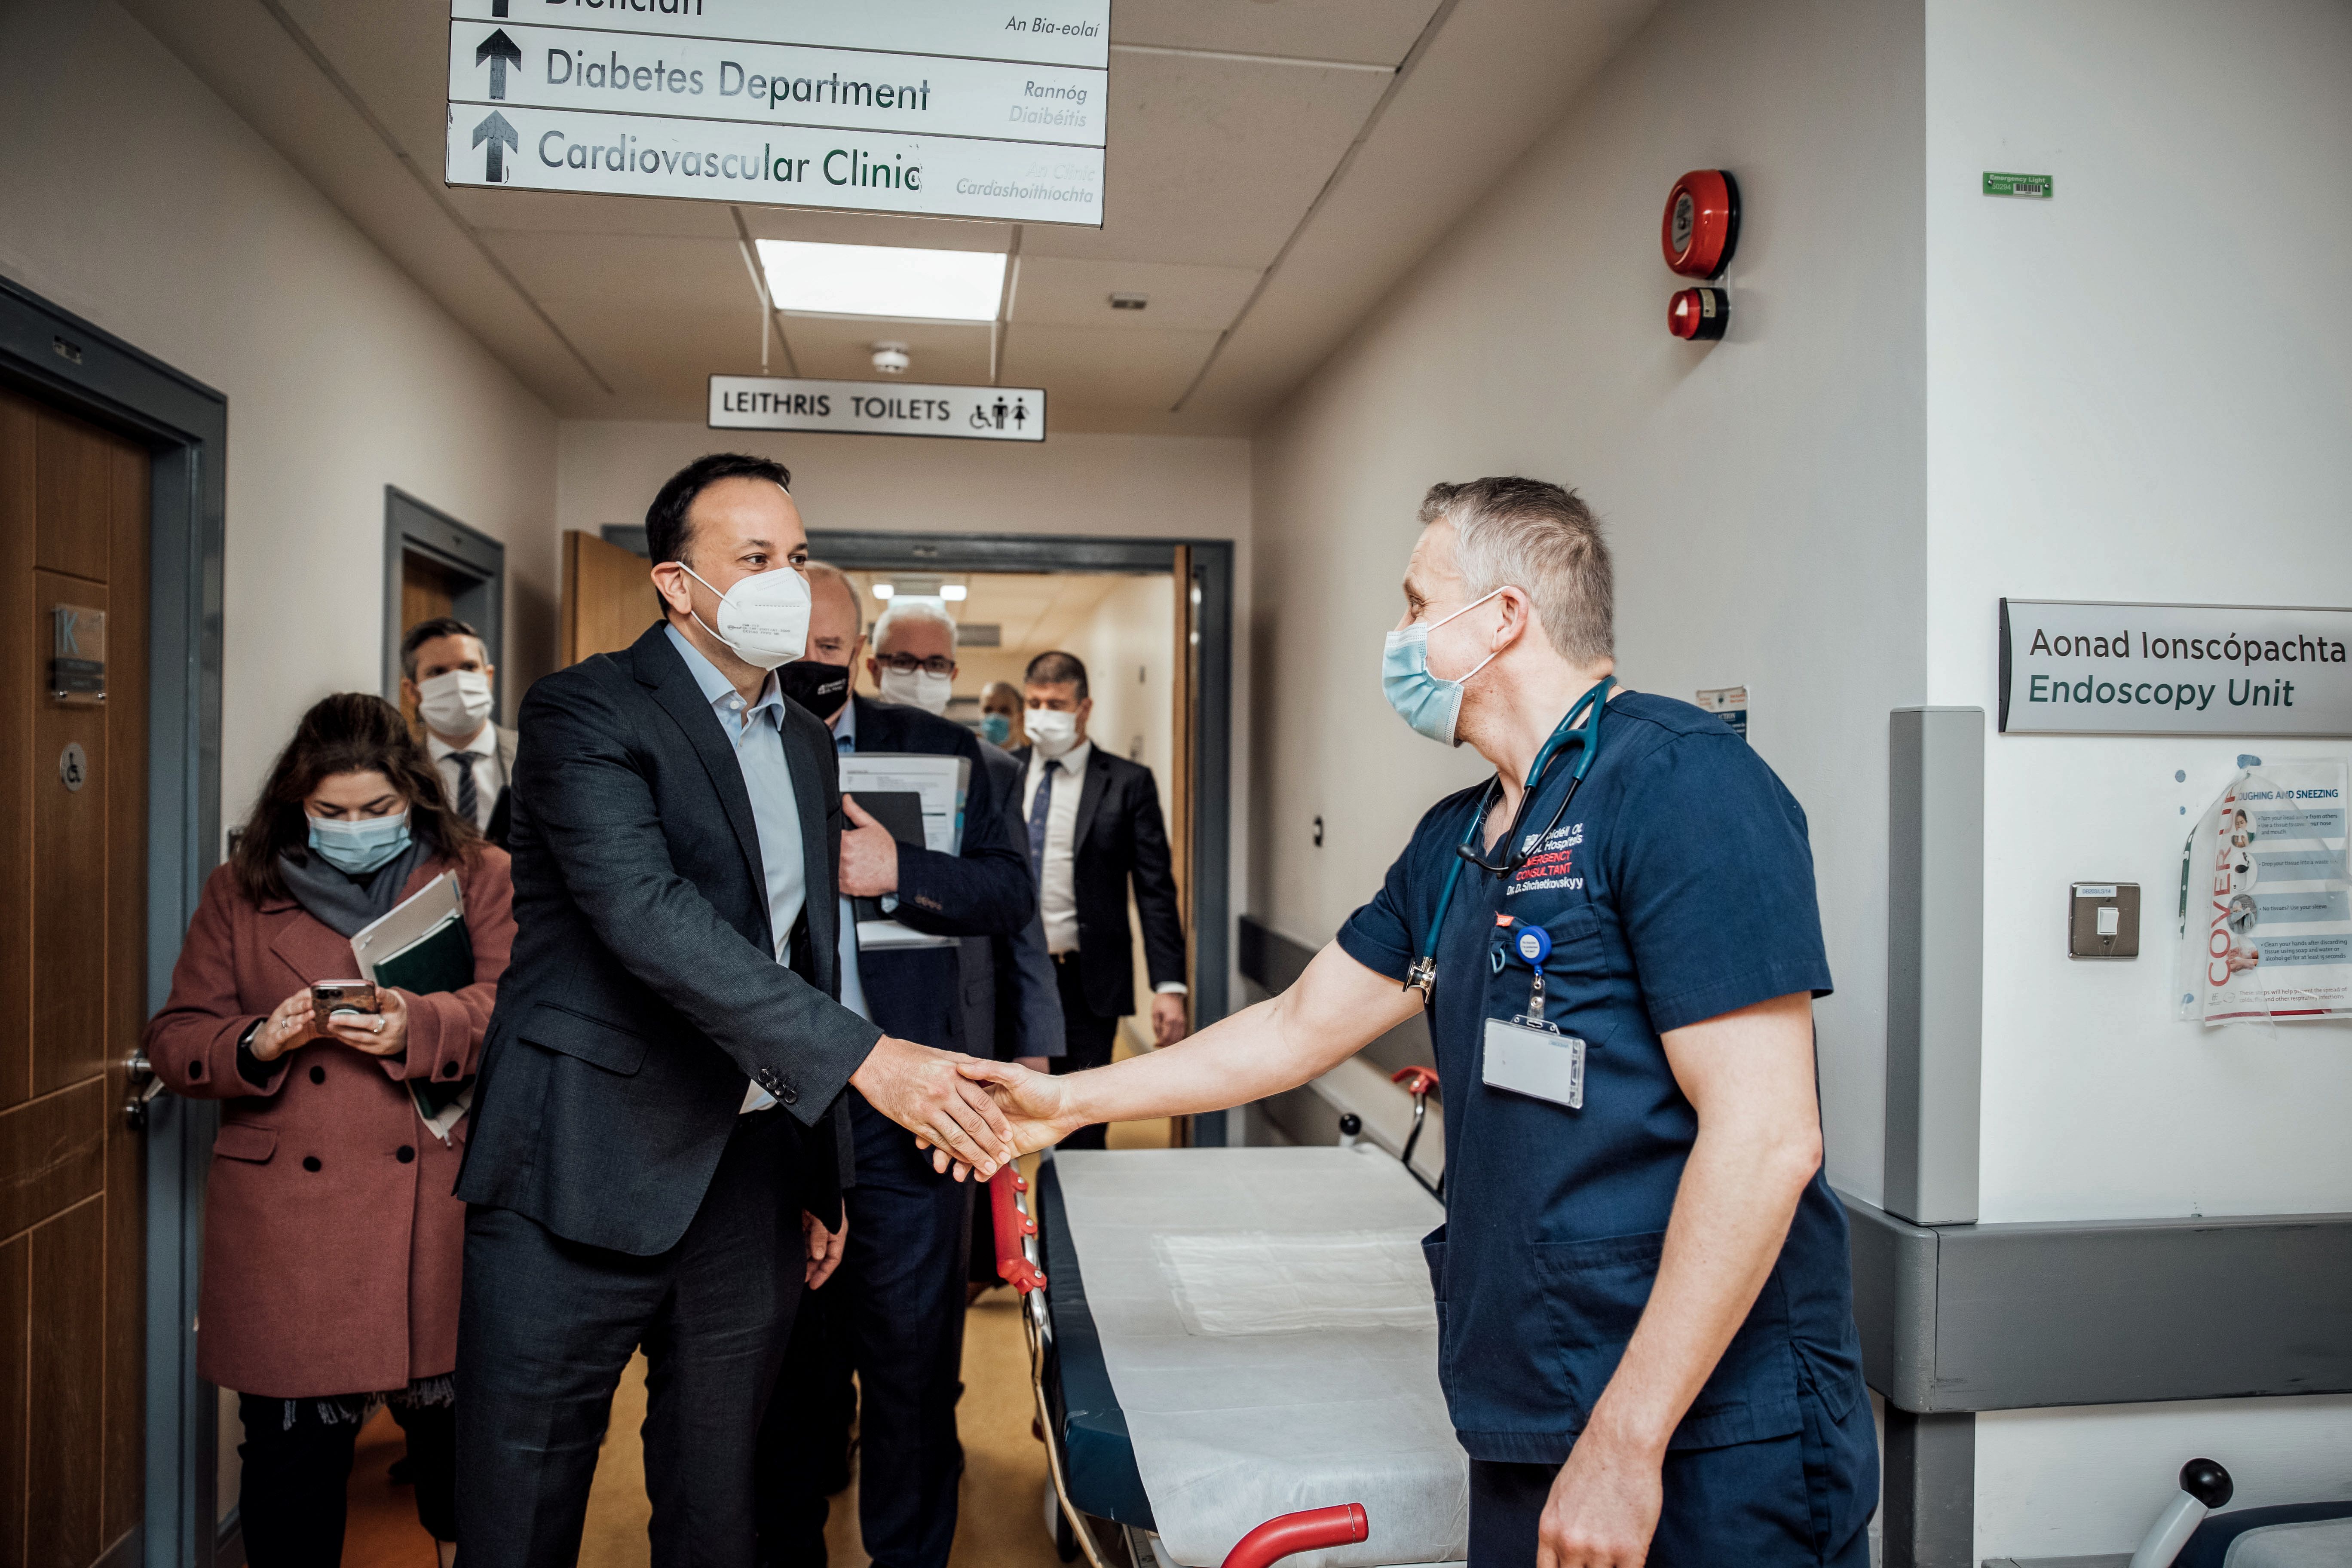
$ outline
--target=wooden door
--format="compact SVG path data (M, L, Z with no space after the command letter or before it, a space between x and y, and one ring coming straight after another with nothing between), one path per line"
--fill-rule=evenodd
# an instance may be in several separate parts
M0 389L0 1561L41 1568L87 1568L139 1521L142 1506L143 1342L143 1150L121 1111L143 1019L149 456L131 442Z
M454 616L457 595L467 584L447 569L410 551L402 552L401 626L404 637L408 629L422 622ZM421 737L424 733L415 704L404 693L399 700L413 732Z
M565 668L598 652L618 651L630 646L663 615L646 559L594 535L570 530L563 534L560 664Z

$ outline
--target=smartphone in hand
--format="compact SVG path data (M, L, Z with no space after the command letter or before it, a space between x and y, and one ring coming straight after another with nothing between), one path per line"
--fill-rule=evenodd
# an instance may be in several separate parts
M352 979L316 982L310 987L314 1011L323 1019L339 1012L374 1015L380 1013L380 1002L376 985L364 980Z

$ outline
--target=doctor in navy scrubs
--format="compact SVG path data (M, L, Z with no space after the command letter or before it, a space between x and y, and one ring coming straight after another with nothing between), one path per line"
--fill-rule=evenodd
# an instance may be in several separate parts
M1473 1568L1632 1568L1632 1564L1866 1564L1878 1459L1851 1308L1845 1216L1823 1179L1811 1001L1830 991L1803 812L1766 763L1719 717L1613 681L1611 562L1590 511L1570 491L1528 479L1491 479L1432 489L1404 581L1405 613L1384 649L1383 689L1400 716L1429 741L1473 747L1496 769L1491 782L1443 799L1425 815L1383 884L1289 990L1170 1047L1115 1066L1056 1079L976 1060L960 1070L995 1083L1026 1149L1083 1124L1212 1110L1300 1085L1426 1006L1444 1085L1447 1219L1424 1243L1441 1321L1441 1378L1469 1465Z

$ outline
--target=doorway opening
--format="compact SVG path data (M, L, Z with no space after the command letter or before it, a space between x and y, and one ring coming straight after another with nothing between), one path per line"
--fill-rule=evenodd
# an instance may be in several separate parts
M491 665L503 668L504 546L499 542L395 488L386 486L384 697L401 706L413 729L419 717L401 691L400 642L407 628L432 617L455 616L476 628ZM494 689L494 699L503 707L502 674Z

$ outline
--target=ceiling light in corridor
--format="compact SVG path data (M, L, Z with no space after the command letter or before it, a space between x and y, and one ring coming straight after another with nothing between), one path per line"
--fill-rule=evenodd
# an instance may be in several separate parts
M985 321L997 316L1007 258L998 253L760 239L757 245L772 301L777 309L793 311L918 319Z

